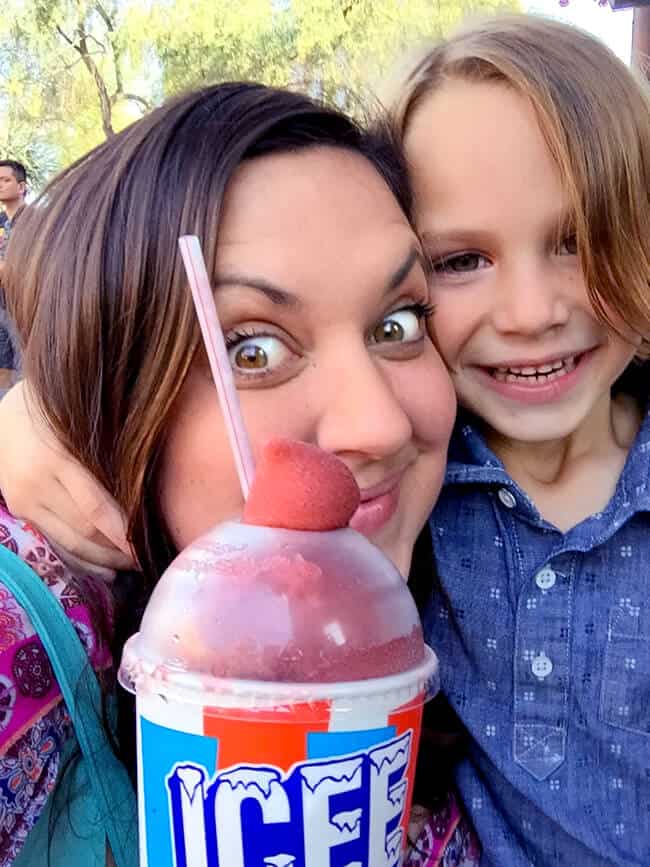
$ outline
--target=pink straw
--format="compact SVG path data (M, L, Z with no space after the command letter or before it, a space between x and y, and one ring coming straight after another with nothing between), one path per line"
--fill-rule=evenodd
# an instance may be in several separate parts
M248 497L254 474L254 463L248 435L241 412L240 404L233 377L231 365L218 316L203 254L197 236L188 236L179 237L179 246L193 297L213 377L217 388L221 408L223 413L244 499Z

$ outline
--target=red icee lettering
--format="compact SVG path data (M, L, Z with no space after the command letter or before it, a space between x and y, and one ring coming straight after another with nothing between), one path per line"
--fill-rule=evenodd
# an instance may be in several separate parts
M407 805L408 780L406 776L412 743L412 731L399 737L355 754L328 760L314 760L295 765L285 776L279 768L241 765L220 771L210 780L205 768L192 764L177 764L167 778L176 867L332 867L333 863L346 867L398 867L404 843L402 823Z

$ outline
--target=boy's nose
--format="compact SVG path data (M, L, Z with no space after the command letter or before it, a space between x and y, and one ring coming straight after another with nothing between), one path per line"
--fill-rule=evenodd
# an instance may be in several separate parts
M517 334L527 336L537 336L566 323L569 317L569 309L566 293L563 286L559 284L557 276L549 274L544 268L530 266L525 269L519 269L503 276L502 284L499 288L493 312L494 327L501 333Z

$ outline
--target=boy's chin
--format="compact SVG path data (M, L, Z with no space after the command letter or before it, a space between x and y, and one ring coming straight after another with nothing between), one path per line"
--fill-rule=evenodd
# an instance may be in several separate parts
M524 406L514 409L508 414L504 408L486 410L484 406L469 409L479 420L488 441L500 440L531 445L562 441L573 435L582 425L585 420L581 413L571 413L570 408L565 405L556 404L543 406Z

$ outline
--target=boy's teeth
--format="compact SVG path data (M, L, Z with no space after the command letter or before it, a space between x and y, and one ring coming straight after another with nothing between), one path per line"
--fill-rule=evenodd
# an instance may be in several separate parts
M500 381L509 382L515 382L519 379L524 378L533 379L544 382L551 381L572 371L576 365L576 356L571 356L566 358L541 365L537 367L533 366L517 367L501 367L497 368L493 371L493 375Z

